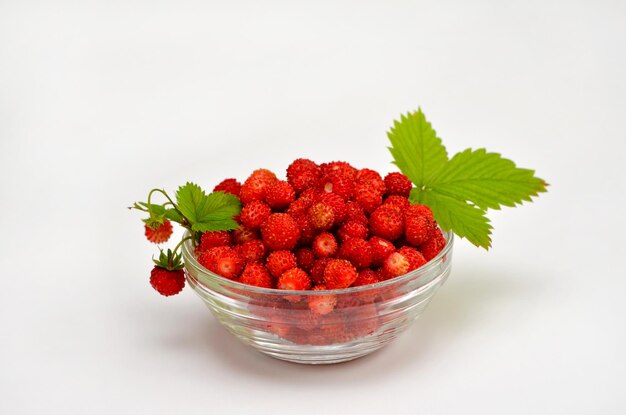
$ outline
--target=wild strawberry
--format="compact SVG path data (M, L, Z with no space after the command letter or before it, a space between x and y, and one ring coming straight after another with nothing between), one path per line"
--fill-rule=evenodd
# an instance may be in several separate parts
M278 278L277 287L278 289L287 290L307 290L311 288L311 281L308 274L304 271L298 268L293 268L287 271L286 271Z
M358 286L362 286L372 284L379 282L377 273L370 269L364 269L358 273L358 277L351 286L354 287Z
M263 265L256 263L249 263L245 268L241 275L240 280L242 283L254 286L266 288L272 288L272 280L267 270Z
M432 211L428 206L420 204L413 204L408 207L405 212L405 217L412 216L426 216L430 218L430 219L434 221L434 216Z
M266 169L259 169L254 171L248 179L244 183L241 189L239 197L244 205L254 200L262 200L264 199L269 186L277 181L275 174Z
M202 252L214 247L225 246L231 245L231 236L230 232L226 231L215 231L213 232L204 232L201 237L200 243L196 250L197 253Z
M289 183L298 194L311 187L315 186L320 176L320 169L318 165L312 161L307 159L296 159L287 169L287 180Z
M406 274L410 268L410 263L408 259L402 254L398 252L395 252L388 256L384 263L382 268L384 272L379 276L387 279L395 277Z
M242 256L247 263L252 263L260 261L265 257L266 252L266 248L261 240L249 240L240 245L237 245L234 249Z
M398 172L393 172L386 175L384 179L384 182L387 190L387 194L392 195L399 195L404 197L408 197L413 186L409 178L403 174Z
M337 302L337 296L330 294L326 295L312 295L308 296L308 303L310 310L314 313L318 315L325 315L333 311ZM325 285L321 284L316 286L311 290L315 291L325 290L327 289Z
M346 200L350 199L352 197L354 188L354 181L338 173L332 173L322 176L318 183L318 190L322 193L332 193L337 195Z
M257 229L249 229L243 225L233 231L232 232L232 239L235 244L242 244L246 242L251 240L255 240L259 239L259 235Z
M356 177L358 170L346 162L337 161L335 162L325 163L320 166L321 171L322 175L333 174L337 174L349 180L354 181Z
M386 190L384 182L380 174L375 171L370 169L366 168L359 170L356 176L356 187L367 187L373 190L378 193L384 194Z
M173 232L173 228L170 220L166 219L163 223L153 226L147 224L144 226L145 230L145 235L148 240L149 241L156 244L164 243L169 239Z
M372 261L372 254L370 246L367 241L361 238L351 238L343 243L338 253L338 257L350 261L357 269L361 269L369 267Z
M313 241L318 232L312 225L309 218L308 214L304 214L293 217L297 224L300 230L300 237L297 243L302 246L305 245L310 245Z
M368 224L368 219L364 211L362 206L357 203L353 201L346 202L346 221L355 221L367 226Z
M268 248L272 250L289 250L294 248L300 236L300 229L298 225L290 215L283 213L274 213L265 221L261 227L261 233L263 241Z
M324 284L329 289L340 289L349 287L356 279L358 275L356 269L349 261L342 259L331 259L326 266L324 272Z
M376 208L382 204L382 194L366 187L361 187L355 191L355 200L363 209L367 213L373 212Z
M250 229L256 229L260 228L261 224L270 216L271 212L271 208L266 203L259 201L255 200L245 205L242 209L240 215L240 220L243 225Z
M426 260L429 261L437 256L441 250L445 247L446 241L440 229L436 227L432 236L425 242L420 245L419 249Z
M398 207L400 209L401 213L403 213L409 208L410 204L409 200L406 197L398 195L391 195L387 197L386 197L383 202L383 206L385 205L389 205Z
M241 184L237 180L233 178L229 178L224 180L214 187L213 192L221 191L225 193L229 193L239 197L240 192L241 188Z
M331 257L337 252L338 246L337 242L335 238L332 233L326 232L318 234L313 243L313 251L317 257L325 258L326 257Z
M265 197L265 200L269 206L276 210L281 210L287 207L291 203L295 200L295 191L289 183L285 181L277 181L272 184L268 186Z
M296 250L295 254L297 259L297 266L307 272L311 272L310 271L315 261L315 256L312 249L306 248L301 248Z
M311 278L316 285L323 284L324 282L324 272L327 265L331 258L320 258L315 261L311 269L310 274Z
M370 229L373 234L388 240L392 241L402 236L404 230L402 213L393 206L386 205L382 205L375 210L371 215L369 219Z
M223 246L209 249L198 258L198 261L209 270L226 278L233 279L239 276L245 263L244 259L240 254L230 247Z
M297 267L297 259L295 255L291 252L287 250L281 250L279 251L275 251L269 254L267 258L266 263L267 268L272 275L277 278L283 273L289 269Z
M335 219L334 210L328 205L324 203L315 203L310 207L308 211L308 215L311 225L316 229L325 230L329 229L333 226Z
M329 206L333 209L334 217L334 224L336 225L341 223L345 220L346 216L346 205L344 201L341 197L336 194L332 193L321 193L318 198L317 202L325 204Z
M184 288L185 280L184 272L182 269L174 270L168 270L159 266L154 266L151 272L150 283L154 289L162 295L167 296L171 296L179 293Z
M337 234L342 243L351 238L360 238L364 239L367 238L368 232L368 228L361 223L353 220L345 222L338 230Z
M405 220L405 230L404 234L407 242L412 245L417 246L427 241L431 236L435 228L434 223L429 217L418 215L416 216L407 216Z
M397 251L406 257L409 261L409 272L416 269L423 265L427 262L421 253L416 249L408 246L404 246Z
M385 259L395 251L395 247L392 243L385 239L381 238L377 236L373 236L368 242L370 246L372 253L372 266L380 266L384 264Z

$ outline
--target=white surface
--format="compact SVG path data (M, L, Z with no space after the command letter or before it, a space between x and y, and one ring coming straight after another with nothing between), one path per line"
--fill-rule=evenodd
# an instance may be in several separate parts
M622 1L416 2L232 3L227 6L198 1L130 1L52 2L4 1L0 3L0 267L0 414L230 413L345 413L624 414L626 407L624 231L626 74L626 4ZM550 192L525 207L492 213L494 249L487 253L457 240L452 276L420 320L396 342L370 357L332 367L307 367L275 361L241 345L218 325L190 289L170 300L156 295L147 283L153 249L144 240L138 214L124 207L145 197L152 186L171 190L188 179L209 188L224 177L244 178L255 167L266 166L282 173L290 160L303 155L319 161L339 159L385 171L392 171L385 133L393 118L420 105L452 153L473 146L500 152L551 182Z

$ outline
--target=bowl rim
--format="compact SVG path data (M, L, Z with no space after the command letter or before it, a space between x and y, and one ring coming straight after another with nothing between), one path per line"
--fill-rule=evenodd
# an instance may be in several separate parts
M184 262L184 267L188 275L190 272L187 265L189 265L230 288L234 288L256 294L273 295L323 295L334 294L334 295L355 293L363 291L378 289L402 283L402 282L427 275L428 273L442 262L444 257L451 251L454 241L454 233L450 231L446 231L440 229L446 240L446 244L442 250L433 258L422 266L406 274L373 284L361 286L338 289L314 290L285 290L274 288L264 288L246 284L223 277L209 270L200 264L195 258L191 238L183 242L182 247ZM192 274L195 283L199 284L204 288L211 289L196 276ZM191 236L186 230L184 237Z

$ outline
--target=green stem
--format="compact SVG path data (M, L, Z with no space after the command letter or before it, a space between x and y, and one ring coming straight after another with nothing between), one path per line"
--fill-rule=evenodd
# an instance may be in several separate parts
M166 204L168 203L172 205L173 209L183 218L183 223L181 223L181 225L189 229L189 221L178 208L177 206L172 200L169 196L164 190L155 188L150 191L148 198L148 211L150 215L151 216L152 216L151 207L151 197L154 192L158 192L165 196L165 197L168 201Z
M188 236L184 238L175 246L175 247L172 252L175 253L182 245L186 240L193 239L193 237L192 236Z

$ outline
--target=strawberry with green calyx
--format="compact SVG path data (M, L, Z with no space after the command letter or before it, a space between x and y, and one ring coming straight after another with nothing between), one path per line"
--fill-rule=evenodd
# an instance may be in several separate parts
M179 293L184 288L185 282L182 259L182 255L175 252L180 245L179 243L174 252L168 248L167 253L160 249L160 254L158 259L152 259L155 264L151 272L150 281L152 286L156 291L165 296L171 296Z

